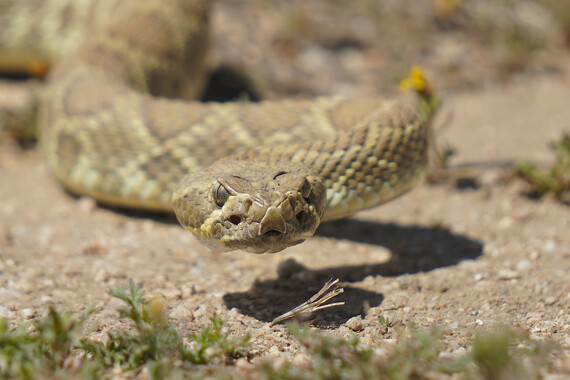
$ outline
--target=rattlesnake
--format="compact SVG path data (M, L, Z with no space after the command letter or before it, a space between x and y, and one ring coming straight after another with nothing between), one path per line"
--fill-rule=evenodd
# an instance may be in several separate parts
M428 131L424 119L396 101L379 98L345 99L337 97L325 97L308 100L267 101L259 103L204 103L173 98L193 98L203 85L204 56L207 50L209 2L204 0L1 0L0 5L0 44L9 48L25 46L38 50L55 61L41 104L40 139L49 167L66 188L78 194L85 194L112 205L153 210L174 210L179 221L207 245L221 250L242 249L254 252L277 252L312 235L321 221L345 216L382 203L403 193L416 184L426 166Z

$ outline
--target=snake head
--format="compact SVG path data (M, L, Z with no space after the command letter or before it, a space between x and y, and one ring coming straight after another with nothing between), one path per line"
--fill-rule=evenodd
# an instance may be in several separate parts
M312 236L320 223L326 204L326 190L323 180L303 164L292 162L275 162L271 163L232 159L223 159L208 167L185 176L176 187L173 196L173 208L180 223L194 234L202 243L216 250L226 251L239 249L255 253L273 253L302 242L308 237Z

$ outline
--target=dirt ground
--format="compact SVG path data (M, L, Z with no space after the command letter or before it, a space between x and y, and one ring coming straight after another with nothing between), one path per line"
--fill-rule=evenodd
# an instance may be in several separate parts
M357 334L365 344L376 345L383 340L398 338L397 329L379 325L378 316L394 318L398 327L444 327L449 333L445 339L452 354L461 354L477 329L500 323L525 329L536 339L554 339L564 350L558 358L570 362L570 211L569 206L549 199L537 201L524 196L525 185L518 179L505 180L505 166L524 158L546 166L553 160L548 142L570 131L570 59L553 36L553 49L546 48L505 78L504 67L489 62L495 51L455 30L437 29L429 41L410 42L446 51L416 56L407 47L400 57L394 54L397 49L385 41L371 43L380 31L353 15L340 16L334 8L322 24L342 36L306 37L322 26L314 11L320 2L296 3L294 20L304 26L284 30L283 9L256 5L255 12L265 12L270 16L253 31L246 31L241 23L228 20L241 3L226 1L216 7L213 21L216 31L214 48L212 65L236 62L241 55L233 50L255 46L260 52L271 43L267 56L258 54L249 72L269 79L255 79L262 97L335 93L357 96L396 88L394 77L416 63L426 68L445 100L435 124L437 141L453 146L457 153L451 161L451 172L473 179L467 186L425 183L399 199L345 220L322 224L316 236L279 254L216 253L200 245L193 237L170 218L124 213L100 207L91 199L70 197L50 174L38 149L23 149L9 139L0 144L0 314L14 325L46 314L49 304L78 314L92 306L103 308L89 321L87 335L101 339L108 331L123 327L115 321L117 303L107 294L109 289L133 279L151 295L164 295L171 320L187 331L197 332L215 312L232 333L254 332L252 343L254 357L277 356L294 359L301 349L282 324L270 327L267 322L310 297L330 278L340 278L346 292L336 299L347 304L315 313L311 324L338 336ZM418 13L405 36L392 43L400 45L433 17ZM459 60L458 69L449 71L449 60ZM246 17L257 18L256 13L238 8ZM237 30L228 40L225 30ZM338 45L324 43L334 37ZM434 46L437 37L446 44ZM277 69L266 69L276 61Z

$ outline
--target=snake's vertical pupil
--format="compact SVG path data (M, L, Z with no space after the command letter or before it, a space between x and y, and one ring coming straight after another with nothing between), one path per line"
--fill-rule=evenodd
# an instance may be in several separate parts
M230 195L228 191L223 185L219 184L218 185L214 187L213 194L215 202L217 206L221 207L225 204L228 199Z

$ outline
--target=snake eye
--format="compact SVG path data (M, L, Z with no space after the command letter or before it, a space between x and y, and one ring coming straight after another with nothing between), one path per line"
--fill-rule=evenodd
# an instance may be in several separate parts
M308 180L306 178L301 189L301 194L305 199L308 198L311 192L311 186Z
M219 184L213 188L213 195L215 202L217 206L221 207L225 204L231 194L228 191L223 185Z

